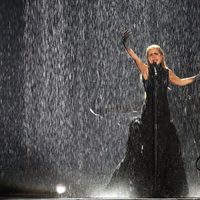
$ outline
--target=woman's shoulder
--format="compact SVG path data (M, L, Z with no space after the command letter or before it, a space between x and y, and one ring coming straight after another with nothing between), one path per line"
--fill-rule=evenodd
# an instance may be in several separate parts
M170 72L170 68L167 66L162 67L165 68L163 69L169 73Z
M167 66L165 66L165 69L169 71L171 69Z

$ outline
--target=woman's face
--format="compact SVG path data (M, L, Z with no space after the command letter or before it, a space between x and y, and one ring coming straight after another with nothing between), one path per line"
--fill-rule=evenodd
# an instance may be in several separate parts
M147 56L148 54L148 60L150 64L156 63L157 64L161 64L162 60L163 60L163 56L158 49L151 49L149 50Z

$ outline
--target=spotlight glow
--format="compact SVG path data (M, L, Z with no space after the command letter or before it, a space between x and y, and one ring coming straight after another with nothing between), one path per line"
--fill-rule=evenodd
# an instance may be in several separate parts
M123 198L127 199L130 198L130 195L128 190L124 188L116 188L118 189L113 189L108 191L107 189L107 191L99 190L94 190L90 196L94 198L99 198L108 199L106 198L119 199Z
M65 192L66 191L66 187L62 184L58 184L57 186L56 184L56 192L59 194L61 194Z

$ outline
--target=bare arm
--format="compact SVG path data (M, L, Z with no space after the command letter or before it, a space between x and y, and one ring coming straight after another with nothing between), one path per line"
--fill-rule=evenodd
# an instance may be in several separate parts
M136 63L137 67L138 68L140 72L143 76L145 80L148 78L148 66L142 62L142 61L130 47L128 47L127 43L129 36L130 38L130 33L131 32L128 31L124 32L123 37L123 43L125 48L127 52L134 61Z
M126 48L126 50L127 52L134 61L136 63L137 67L138 68L140 72L143 76L145 80L148 78L148 66L141 61L141 60L135 53L131 48Z
M199 79L199 74L191 77L185 78L180 78L176 75L175 74L170 68L169 71L169 79L174 85L183 86L190 84Z

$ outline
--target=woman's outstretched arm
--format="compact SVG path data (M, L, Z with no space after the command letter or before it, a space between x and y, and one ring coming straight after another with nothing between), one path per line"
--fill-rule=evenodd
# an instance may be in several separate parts
M170 68L169 70L169 79L174 85L183 86L188 85L194 82L195 82L195 81L200 79L200 73L199 73L196 75L191 77L185 78L180 78L176 75L175 74Z
M138 68L140 72L143 76L145 80L148 78L148 66L142 62L142 61L136 54L128 45L128 41L130 36L130 32L126 31L125 33L124 31L123 38L123 44L127 52L134 61L136 63L137 67Z

